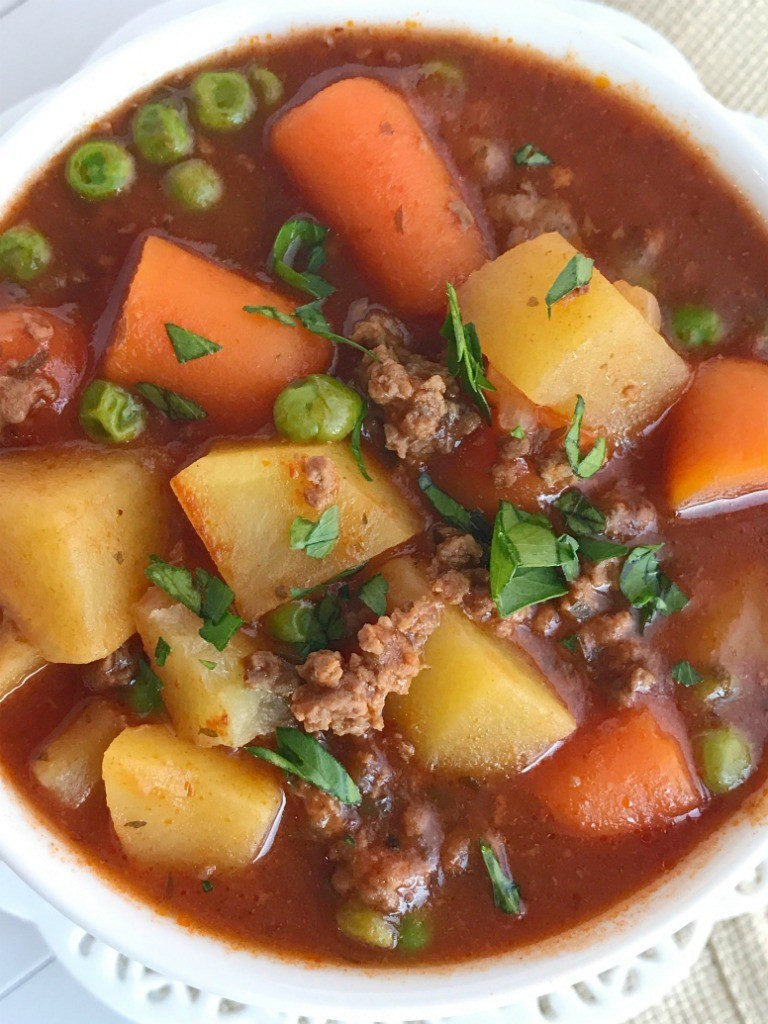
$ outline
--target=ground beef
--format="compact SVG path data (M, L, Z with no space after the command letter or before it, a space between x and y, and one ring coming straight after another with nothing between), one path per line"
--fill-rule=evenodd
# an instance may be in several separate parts
M313 829L331 839L353 834L359 828L360 820L357 811L349 805L343 804L336 798L311 784L298 780L293 783L293 791L302 801L309 821Z
M442 868L446 875L455 876L465 872L469 866L470 848L470 839L462 832L447 836L444 844L441 859Z
M366 360L362 369L363 382L372 401L385 412L384 434L386 447L410 463L423 464L436 454L451 452L461 440L479 427L481 422L478 412L463 396L457 382L443 366L410 351L405 344L405 330L395 318L374 310L357 323L351 337L362 344L372 345L378 361Z
M447 569L462 569L478 567L481 563L483 554L482 546L471 535L458 532L454 535L446 538L437 545L435 553L435 563Z
M493 222L502 229L510 227L506 243L509 248L548 232L558 232L578 248L582 248L578 225L573 214L570 204L559 196L542 197L530 183L524 183L519 192L508 194L502 193L489 197L488 212Z
M25 329L36 347L34 354L22 362L10 361L5 373L0 375L0 433L8 426L17 426L25 421L31 412L43 401L57 399L57 388L40 372L48 359L48 347L53 334L53 327L47 320L39 319L31 310L24 310L21 314Z
M125 644L106 657L83 667L83 679L90 690L97 692L105 692L111 689L130 685L136 677L138 666L138 659L129 644Z
M600 503L606 518L605 534L612 539L621 541L630 540L649 532L654 532L657 528L657 513L652 503L641 493L627 489L615 490Z
M544 636L551 636L558 630L561 624L561 618L556 608L548 602L539 606L533 615L530 622L530 626L533 631L539 635Z
M263 689L281 697L291 697L299 685L300 681L295 667L277 654L267 651L257 651L246 660L246 686L253 689Z
M617 583L616 568L612 569L605 562L587 566L578 578L570 584L569 594L560 599L559 606L561 612L580 623L593 618L598 614L609 610L615 596L613 585ZM617 566L617 560L613 560Z
M509 143L504 140L473 136L468 140L473 164L482 183L486 185L498 185L507 174L511 166L511 155Z
M340 895L358 899L376 911L387 914L400 914L423 904L428 896L431 883L440 870L440 852L442 834L436 812L428 804L416 803L407 806L403 811L399 828L392 827L392 822L380 819L366 824L356 835L354 845L342 841L335 845L332 855L339 863L332 879L333 886Z
M346 658L339 653L327 650L312 653L297 671L304 683L293 696L292 712L309 732L330 731L339 734L363 735L368 729L383 730L383 709L388 693L406 694L412 680L423 667L422 656L424 644L440 622L442 603L431 598L423 598L408 608L395 610L391 616L382 616L374 623L365 625L357 632L359 650Z
M558 448L542 455L535 465L536 470L541 478L546 492L554 493L574 484L576 479L563 448Z
M335 503L338 497L339 477L335 464L330 458L324 455L316 455L304 459L304 473L308 484L303 495L309 505L318 511L322 511Z
M627 609L615 613L605 614L593 619L579 629L578 634L581 646L585 656L589 659L595 656L599 649L609 645L617 644L632 635L635 631L635 624L631 613Z
M631 705L639 695L662 692L666 673L660 656L652 650L638 631L636 622L630 610L623 610L618 612L600 615L581 627L578 631L580 645L586 659L594 666L598 680L603 681L611 697L621 706Z

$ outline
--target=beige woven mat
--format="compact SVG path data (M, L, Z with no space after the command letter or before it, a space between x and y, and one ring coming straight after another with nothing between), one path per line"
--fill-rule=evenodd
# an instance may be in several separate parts
M728 106L768 117L768 0L610 0L611 5L629 12L660 31L683 52L696 69L707 89ZM687 981L680 985L661 1006L642 1014L633 1024L768 1024L768 915L742 918L716 927L708 947Z

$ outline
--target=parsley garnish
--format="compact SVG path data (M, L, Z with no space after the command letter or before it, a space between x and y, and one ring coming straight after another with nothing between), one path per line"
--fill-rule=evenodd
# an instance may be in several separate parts
M182 364L219 351L222 346L196 333L171 323L166 323L165 328L174 350L178 362Z
M585 403L582 395L578 395L571 424L565 436L564 445L569 464L574 473L582 479L588 478L595 474L604 464L606 455L606 441L604 437L598 437L592 449L582 458L580 452L580 436L585 407Z
M326 255L324 245L329 230L317 222L306 218L294 217L284 223L276 236L269 259L269 267L278 278L290 286L320 299L325 299L337 289L315 272L325 263ZM302 250L306 251L306 269L302 271L297 270L294 265Z
M487 545L491 538L491 528L480 509L468 510L444 491L437 487L426 472L422 472L418 478L418 483L421 490L438 513L447 523L471 535L483 545Z
M200 420L206 418L207 413L198 403L176 392L148 382L140 382L135 385L136 391L169 419L173 421L188 420Z
M297 516L293 521L290 528L290 549L295 550L303 550L310 557L317 559L325 558L334 548L339 538L339 505L332 505L324 511L316 522Z
M217 663L213 661L202 659L198 659L200 664L204 667L209 670L215 670Z
M657 554L663 544L634 547L629 553L620 574L620 589L629 603L640 610L641 625L645 627L658 615L667 616L685 607L688 602L687 596L661 571Z
M389 585L386 579L380 574L376 574L364 583L357 592L358 597L378 618L386 614L387 604L386 599Z
M356 805L361 803L362 797L358 787L342 765L313 737L296 728L278 727L276 731L277 751L257 746L248 746L244 749L249 753L279 767L286 773L298 777L335 797L342 803Z
M195 576L186 568L168 564L156 556L150 556L150 564L145 571L147 578L171 597L204 620L199 635L222 652L234 634L243 624L243 620L233 613L230 607L234 599L234 592L217 577L211 575L204 570L198 569Z
M213 883L209 880L203 880L201 883L201 888L204 893L208 893L212 891L214 887Z
M572 533L580 536L597 534L603 532L606 526L605 516L576 488L571 488L563 492L552 504L562 513L567 527Z
M472 399L486 420L490 423L491 417L490 409L484 392L496 390L485 374L481 347L475 326L471 323L463 323L455 289L452 284L446 283L449 309L446 319L440 330L441 335L447 340L447 365L449 373L457 378L461 387Z
M145 659L141 657L138 660L138 674L129 691L129 702L133 711L141 715L149 715L159 710L162 706L162 694L163 684L159 677L154 673Z
M360 572L369 564L365 562L341 571L337 574L323 582L309 587L301 588L290 587L290 592L292 598L302 598L321 590L328 586L352 576Z
M171 648L167 641L163 637L159 637L156 644L154 655L154 659L158 667L164 667L168 657L171 652Z
M575 634L571 634L560 641L561 645L571 653L575 652L578 646L578 636Z
M683 686L690 687L695 685L702 681L703 675L698 672L688 660L682 660L674 665L672 669L672 677Z
M486 841L481 841L479 845L483 861L491 881L495 906L505 914L514 915L519 915L521 908L520 890L518 886L502 867L492 845Z
M523 440L526 436L526 431L521 425L517 425L516 427L509 431L509 436L514 437L512 438Z
M552 306L567 296L587 288L592 277L594 264L594 260L578 252L568 262L553 283L545 297L548 318L551 318Z
M568 582L572 582L578 578L580 571L580 565L578 556L578 552L580 547L580 542L570 535L564 534L557 539L557 551L561 569L565 578Z
M372 478L367 469L364 462L361 449L361 436L363 423L368 410L367 404L364 400L362 407L351 433L351 449L358 468L365 481L372 482Z
M592 562L596 564L609 559L626 556L629 550L626 546L608 541L589 537L583 537L579 539L579 547L582 553Z
M329 323L321 309L322 300L316 300L296 308L293 313L287 314L272 306L243 306L244 311L250 314L256 314L275 320L288 327L295 327L297 322L312 333L338 344L343 344L358 350L378 362L379 358L364 346L332 331Z
M533 166L551 165L553 162L551 158L532 143L527 143L514 153L514 160L516 165Z
M490 590L502 618L522 608L564 595L568 589L562 573L557 569L565 564L573 571L573 552L570 544L559 546L551 525L544 516L530 514L502 500L494 524L490 557Z

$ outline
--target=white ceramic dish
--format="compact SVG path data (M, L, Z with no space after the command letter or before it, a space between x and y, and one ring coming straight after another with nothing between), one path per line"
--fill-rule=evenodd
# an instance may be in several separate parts
M90 870L86 862L48 831L8 786L0 788L0 854L31 886L77 924L106 943L164 975L291 1019L299 1014L355 1020L400 1020L489 1011L571 985L652 947L699 917L710 918L713 903L731 896L739 882L768 854L768 832L764 827L764 809L755 800L725 829L640 897L560 939L530 949L458 967L390 971L332 967L313 967L233 948L184 929L111 886ZM615 87L632 89L694 137L759 211L768 217L768 153L671 59L654 56L604 30L599 24L564 12L551 3L501 5L489 0L477 0L470 6L456 0L435 0L425 7L405 0L374 1L365 6L364 22L384 24L417 20L426 28L458 28L527 44L547 54L608 75ZM284 0L279 10L257 11L249 0L227 0L138 38L85 70L34 110L0 142L0 211L68 140L131 95L178 67L200 60L251 36L341 23L361 13L352 0L327 0L321 5Z

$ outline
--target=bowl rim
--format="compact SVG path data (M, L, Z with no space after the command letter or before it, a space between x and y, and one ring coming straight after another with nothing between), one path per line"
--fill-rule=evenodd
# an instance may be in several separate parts
M202 989L275 1010L369 1020L372 1016L403 1019L495 1008L575 982L587 972L600 971L686 925L743 877L746 869L768 855L768 839L758 798L746 805L733 821L686 857L678 867L632 899L561 938L484 959L448 966L373 969L300 962L266 951L245 951L174 921L92 871L87 859L54 833L11 786L0 787L0 854L14 870L63 914L114 947L162 973ZM147 32L82 70L27 115L0 140L0 215L65 145L98 119L174 71L212 57L254 37L261 39L346 23L463 32L530 47L555 60L608 77L613 86L647 102L706 152L757 213L768 219L768 152L713 99L668 69L661 60L547 0L535 5L500 5L492 0L476 0L469 9L462 0L428 0L424 5L405 0L372 0L360 11L352 0L325 0L321 8L304 0L288 0L268 11L255 9L250 0L224 0Z

